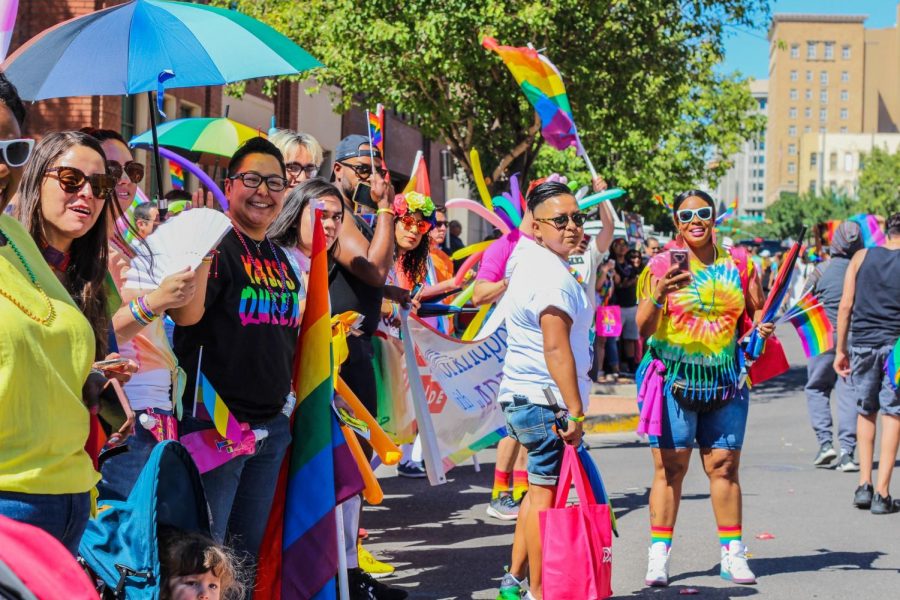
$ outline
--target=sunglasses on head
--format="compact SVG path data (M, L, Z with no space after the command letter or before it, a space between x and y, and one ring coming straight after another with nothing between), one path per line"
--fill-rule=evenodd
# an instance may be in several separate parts
M680 223L689 223L696 217L703 221L709 221L713 215L713 209L708 206L697 209L680 209L675 213Z
M313 178L317 176L319 168L314 164L306 164L306 165L296 162L285 163L285 169L287 173L293 177L296 177L303 173L309 178Z
M45 172L45 176L57 178L60 188L67 193L76 193L83 189L86 184L90 183L93 197L106 200L113 194L117 180L108 174L96 174L88 176L82 171L74 167L61 166L49 169Z
M117 182L121 180L123 173L126 174L133 184L137 184L141 182L145 174L145 166L135 161L129 161L122 165L117 161L107 160L107 172L116 179Z
M284 190L287 185L287 180L283 177L276 175L262 176L261 174L250 171L236 174L228 178L232 180L240 179L245 187L252 189L257 189L264 181L269 192L279 192Z
M9 167L19 167L25 164L29 159L35 143L33 139L14 139L0 141L0 151L3 160Z
M417 229L419 234L424 234L431 230L432 226L431 222L424 220L417 219L409 214L397 219L404 228L411 231Z
M339 162L341 165L352 169L361 180L366 181L370 178L373 172L372 168L370 164L354 164L342 162ZM387 171L380 166L375 169L382 178L384 178Z
M535 218L536 221L547 223L551 225L558 230L562 230L566 228L570 220L579 228L583 226L587 219L587 215L583 213L576 213L571 215L559 215L554 217L544 218Z

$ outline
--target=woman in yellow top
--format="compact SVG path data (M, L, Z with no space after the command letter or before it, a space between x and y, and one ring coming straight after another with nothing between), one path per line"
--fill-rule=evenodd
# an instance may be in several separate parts
M91 326L43 258L39 249L26 230L9 216L2 214L9 198L15 194L21 168L6 146L0 156L0 178L5 184L0 201L0 324L0 423L0 514L44 529L62 542L70 551L75 552L89 515L89 491L99 478L84 447L87 436L89 412L82 401L82 388L95 357L95 338ZM21 136L19 122L25 115L14 89L0 74L0 145ZM105 173L105 164L100 164L90 174ZM48 176L44 182L59 185Z

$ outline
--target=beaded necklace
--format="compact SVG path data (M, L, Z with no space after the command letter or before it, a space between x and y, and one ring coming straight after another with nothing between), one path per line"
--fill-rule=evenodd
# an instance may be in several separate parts
M42 318L33 313L29 308L2 288L0 288L0 294L11 302L27 316L36 322L41 325L48 326L54 319L56 315L55 309L50 298L38 282L36 277L26 259L13 240L0 229L0 235L11 247L28 274L32 285L38 290L48 309L48 315Z
M260 246L263 241L267 242L276 263L278 263L279 273L281 280L281 294L276 295L269 283L268 279L265 275L261 278L273 301L280 296L281 300L278 308L281 319L283 319L288 307L287 297L288 297L286 281L286 276L283 265L279 259L271 240L265 235L264 240L257 243L253 240L256 245L258 257L263 258ZM251 257L253 256L243 236L237 226L232 226L247 255Z

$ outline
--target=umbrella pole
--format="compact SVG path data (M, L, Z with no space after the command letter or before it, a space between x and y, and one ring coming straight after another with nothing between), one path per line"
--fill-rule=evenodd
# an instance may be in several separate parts
M165 218L167 211L167 202L164 198L162 192L162 169L157 130L156 115L156 107L153 99L152 92L148 92L149 109L153 149L153 153L155 172L155 183L156 199L161 220Z

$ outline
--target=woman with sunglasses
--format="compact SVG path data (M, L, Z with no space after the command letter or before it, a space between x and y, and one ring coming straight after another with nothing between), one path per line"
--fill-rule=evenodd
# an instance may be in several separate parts
M721 577L737 584L754 584L756 579L748 565L741 532L742 502L738 472L750 398L738 363L738 344L745 313L758 318L764 299L754 264L738 252L733 254L718 247L713 238L715 212L713 199L704 191L692 190L680 194L673 202L673 219L678 232L674 248L652 257L638 284L639 304L637 320L641 335L649 338L646 353L638 371L638 390L646 379L653 378L661 390L658 400L661 411L649 417L660 422L660 435L649 436L655 472L650 494L651 539L645 583L649 586L667 586L672 536L681 496L682 484L695 443L699 446L703 466L710 482L710 495L719 531ZM775 331L772 324L756 325L763 338Z
M545 182L535 187L528 195L527 206L533 217L532 233L534 240L523 237L516 246L516 264L527 267L513 270L503 301L506 305L507 350L498 397L506 418L509 435L523 445L528 453L527 467L529 487L519 510L512 554L512 563L521 567L506 574L501 582L502 597L516 597L517 588L526 575L523 562L516 559L526 551L530 587L529 598L542 599L540 512L550 507L555 497L565 444L576 446L581 443L584 409L590 393L590 363L589 332L594 320L593 304L583 278L570 267L568 257L582 240L585 218L568 186L559 182Z
M106 253L106 202L115 184L107 174L104 153L95 139L76 131L46 135L37 146L20 182L18 212L24 227L5 216L0 217L0 326L0 354L12 360L0 360L0 418L4 424L0 434L0 514L43 528L75 553L89 515L90 505L89 491L99 478L84 447L89 433L89 413L83 398L92 363L105 355L108 323L103 285Z

